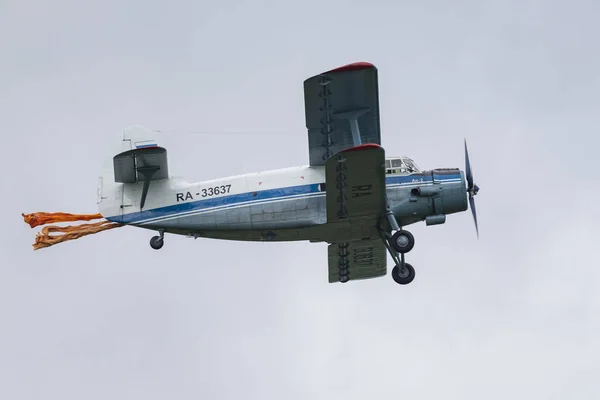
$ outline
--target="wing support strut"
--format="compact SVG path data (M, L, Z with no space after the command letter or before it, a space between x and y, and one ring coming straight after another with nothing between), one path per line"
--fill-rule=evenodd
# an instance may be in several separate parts
M143 177L143 186L140 205L140 210L142 210L145 204L145 202L151 181L154 174L160 170L160 166L145 166L141 167L138 167L137 170Z
M357 146L362 144L358 120L359 117L369 112L371 110L368 108L362 108L348 111L334 113L333 116L340 119L345 119L349 122L351 130L354 146Z

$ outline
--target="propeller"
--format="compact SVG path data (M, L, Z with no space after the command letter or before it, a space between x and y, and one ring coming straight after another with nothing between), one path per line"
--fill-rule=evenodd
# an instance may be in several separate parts
M479 188L474 182L473 176L470 164L468 152L467 148L466 137L465 139L465 157L466 171L467 187L467 191L469 195L469 203L472 213L478 238L479 238L477 218L474 196L478 194Z

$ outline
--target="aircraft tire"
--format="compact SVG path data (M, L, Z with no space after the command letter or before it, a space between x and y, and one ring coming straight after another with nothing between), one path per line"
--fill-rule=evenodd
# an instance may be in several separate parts
M391 273L392 277L396 283L403 285L409 284L414 280L415 276L415 270L410 263L405 263L405 266L408 270L408 274L400 274L401 268L398 264L393 268Z
M393 249L399 253L402 254L408 253L414 247L415 241L414 237L409 231L403 230L399 230L393 234L390 243Z
M150 241L150 245L153 249L158 250L162 248L164 244L164 240L159 236L153 236Z

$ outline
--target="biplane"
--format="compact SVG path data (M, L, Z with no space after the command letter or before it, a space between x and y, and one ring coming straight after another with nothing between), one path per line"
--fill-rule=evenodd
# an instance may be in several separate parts
M393 260L392 279L402 285L412 282L415 276L414 267L405 261L405 255L413 249L416 239L405 227L423 220L426 225L444 224L448 215L466 211L470 205L478 234L474 197L480 189L474 183L465 139L465 171L455 168L422 170L408 156L388 157L381 145L377 68L370 63L357 62L316 75L304 80L305 117L308 139L308 165L244 174L194 183L169 176L167 152L156 140L156 132L138 127L125 129L122 152L113 157L113 176L99 178L98 203L101 215L110 221L156 231L157 235L151 238L150 246L157 250L163 247L166 233L193 237L243 241L303 241L328 244L328 282L347 282L385 276L387 272L387 253Z

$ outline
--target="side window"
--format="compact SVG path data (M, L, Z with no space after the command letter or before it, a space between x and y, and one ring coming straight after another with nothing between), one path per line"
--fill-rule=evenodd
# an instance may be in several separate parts
M399 168L403 166L402 164L402 160L398 159L394 159L396 160L392 160L392 168Z

